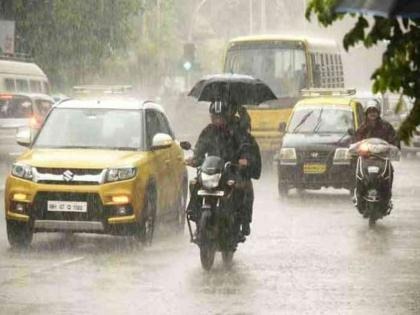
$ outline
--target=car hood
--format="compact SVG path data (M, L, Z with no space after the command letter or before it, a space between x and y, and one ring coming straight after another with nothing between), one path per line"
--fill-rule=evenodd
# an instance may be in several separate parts
M318 148L327 147L347 147L351 142L351 135L337 134L336 133L330 134L307 134L299 133L291 134L293 133L288 133L284 136L282 146L284 147L303 148L307 148L320 147Z
M22 154L17 160L20 162L36 167L61 168L93 168L97 169L102 168L132 166L136 165L141 160L146 158L146 152L130 151L108 150L80 149L31 149Z

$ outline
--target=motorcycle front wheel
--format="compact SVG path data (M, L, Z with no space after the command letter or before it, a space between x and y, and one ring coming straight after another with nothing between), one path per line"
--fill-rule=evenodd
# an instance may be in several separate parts
M222 254L222 259L223 263L226 267L230 267L232 265L233 261L234 251L223 251Z
M200 246L199 244L200 252L200 257L202 268L208 271L212 268L214 261L216 250L214 245L210 239L208 235L208 222L211 215L209 211L204 211L201 216L200 221L199 227L200 233Z

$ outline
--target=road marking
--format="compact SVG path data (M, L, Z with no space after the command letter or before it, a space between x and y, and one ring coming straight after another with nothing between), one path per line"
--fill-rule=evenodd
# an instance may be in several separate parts
M17 277L14 277L6 280L2 282L0 282L0 286L2 286L25 278L33 275L37 275L51 270L54 269L79 262L86 258L83 256L79 257L76 257L59 262L47 267L36 269L23 274Z

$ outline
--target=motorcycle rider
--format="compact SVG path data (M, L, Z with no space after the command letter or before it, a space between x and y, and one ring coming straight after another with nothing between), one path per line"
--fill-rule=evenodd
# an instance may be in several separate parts
M225 161L230 161L239 165L240 169L248 167L249 162L247 158L249 155L246 143L246 138L238 132L240 130L227 122L231 122L233 109L226 102L220 101L215 101L211 103L209 110L211 119L211 123L204 128L200 134L195 146L193 156L185 160L185 163L190 166L195 167L202 164L206 155L213 155L221 157ZM196 183L190 186L190 201L187 208L190 220L197 222L198 218L198 200L196 192L198 185ZM241 198L236 196L235 200L239 200Z
M381 113L380 104L375 100L371 100L367 105L365 111L365 120L363 124L357 129L355 136L355 142L361 141L365 139L372 138L379 138L384 140L400 149L400 142L396 132L391 124L381 118ZM394 173L392 165L391 164L391 174L389 182L389 187L387 187L386 191L388 202L388 214L392 208L392 203L391 199L392 195L393 173ZM363 210L358 208L360 212ZM356 188L356 195L358 191ZM356 197L359 199L359 196ZM357 201L356 204L357 207Z

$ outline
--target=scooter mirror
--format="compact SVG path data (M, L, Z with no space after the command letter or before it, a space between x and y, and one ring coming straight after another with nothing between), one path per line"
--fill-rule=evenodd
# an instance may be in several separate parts
M181 140L180 145L183 150L190 150L191 148L191 143L187 141L182 141Z

